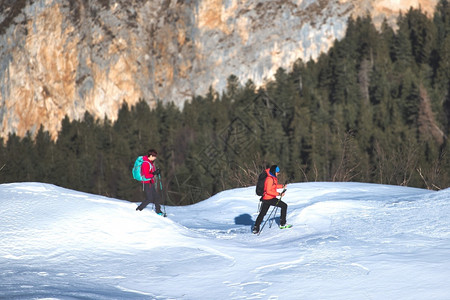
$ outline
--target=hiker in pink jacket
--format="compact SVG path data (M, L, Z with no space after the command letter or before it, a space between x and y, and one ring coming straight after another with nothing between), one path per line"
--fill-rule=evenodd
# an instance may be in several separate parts
M145 200L135 209L141 211L150 203L154 203L156 214L163 215L159 201L159 196L156 191L155 184L155 176L158 176L160 174L160 170L155 168L154 162L157 157L157 151L153 149L150 149L147 156L143 156L143 161L141 169L141 174L148 180L143 182L143 187L145 195Z

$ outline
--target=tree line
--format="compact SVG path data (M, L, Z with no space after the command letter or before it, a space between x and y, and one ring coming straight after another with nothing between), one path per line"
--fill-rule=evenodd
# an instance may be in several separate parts
M2 182L39 181L73 189L131 201L142 201L141 185L132 179L131 171L135 158L153 147L160 153L156 163L162 171L162 191L165 204L182 205L195 203L226 189L254 185L259 172L267 165L278 164L282 171L282 181L296 182L309 181L356 181L439 189L448 187L450 180L450 164L448 136L450 117L450 6L447 0L440 0L433 16L429 17L419 9L411 9L398 17L396 30L384 23L378 31L369 16L349 20L345 38L335 42L332 48L315 60L294 62L291 72L280 68L273 79L258 89L250 79L243 86L235 75L228 76L226 90L217 93L212 87L206 95L195 96L181 108L159 102L151 109L144 99L131 108L125 103L119 111L116 121L96 119L87 112L82 120L63 119L56 141L41 127L36 134L19 137L13 133L0 142L0 177Z

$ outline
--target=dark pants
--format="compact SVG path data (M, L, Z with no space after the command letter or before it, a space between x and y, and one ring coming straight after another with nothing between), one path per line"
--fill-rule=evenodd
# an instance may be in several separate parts
M156 191L155 185L154 184L146 183L144 186L145 199L136 209L141 211L151 202L155 204L155 209L156 213L161 213L161 207L159 201L159 196Z
M261 207L260 212L257 218L254 226L259 228L260 225L270 206L276 206L281 208L280 225L283 226L286 224L287 204L284 202L276 198L272 198L274 199L266 200L261 200Z

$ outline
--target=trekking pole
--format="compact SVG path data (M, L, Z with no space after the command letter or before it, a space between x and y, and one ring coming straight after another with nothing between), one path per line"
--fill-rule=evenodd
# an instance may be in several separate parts
M273 220L269 222L269 227L270 229L272 225L274 220L272 219ZM278 208L278 206L275 206L275 212L274 216L276 215ZM283 194L286 190L286 188L284 188L281 194ZM278 204L282 197L282 195L278 201L277 201L276 205ZM286 181L284 186L286 186L288 182L289 181Z
M274 218L273 219L269 221L269 227L270 229L274 221ZM279 206L275 206L275 210L274 217L275 217L277 213L278 207ZM277 203L278 205L278 200Z
M264 227L268 220L270 220L270 218L272 214L275 210L277 208L279 208L277 206L279 202L282 198L284 193L285 193L286 189L285 188L282 192L280 197L276 203L274 209L273 207L272 211L269 216L266 220L258 233L259 236L262 231Z
M268 217L263 224L263 225L258 233L259 236L260 234L265 226L265 225L270 218L276 207L274 207ZM278 202L277 203L278 205Z
M163 206L164 216L167 216L166 211L165 202L165 198L164 196L162 183L161 176L162 175L158 174L158 178L160 185L161 194L163 199Z
M168 216L167 215L166 212L165 203L165 199L163 191L163 187L162 182L161 175L160 173L157 175L156 182L157 180L156 184L158 187L158 181L159 183L160 190L161 192L161 196L163 200L163 207L164 217ZM158 169L156 162L154 167Z

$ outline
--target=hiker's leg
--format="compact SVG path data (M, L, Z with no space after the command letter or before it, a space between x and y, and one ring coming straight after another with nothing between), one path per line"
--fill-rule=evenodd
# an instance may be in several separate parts
M151 200L155 205L155 209L156 213L161 213L161 206L159 200L159 196L157 192L154 183L151 187Z
M143 211L142 210L152 201L151 188L151 184L146 183L145 185L144 183L144 188L145 198L143 202L138 206L137 210Z
M266 200L262 200L260 213L259 214L255 222L255 227L259 227L270 206L270 204L268 204Z
M281 226L284 226L286 223L287 207L288 207L286 203L280 200L276 206L277 206L281 208L280 223Z

